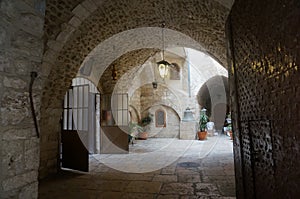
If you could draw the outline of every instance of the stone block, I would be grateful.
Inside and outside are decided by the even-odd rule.
[[[84,7],[80,4],[77,6],[76,6],[72,12],[74,15],[79,16],[77,17],[83,20],[87,18],[90,14],[90,12]]]
[[[39,166],[39,141],[37,138],[33,138],[33,139],[25,141],[25,168],[28,170],[37,170]]]
[[[24,140],[32,137],[35,136],[35,130],[34,132],[33,128],[24,128],[20,129],[11,129],[5,130],[3,131],[3,135],[2,139],[7,141],[18,140]]]
[[[155,175],[153,179],[153,181],[166,182],[177,182],[177,175]]]
[[[68,25],[74,26],[72,27],[76,28],[80,26],[82,21],[76,16],[73,16],[68,23],[70,24]]]
[[[17,124],[21,123],[24,119],[30,115],[30,111],[28,105],[28,103],[29,93],[25,92],[24,93],[20,92],[12,91],[8,91],[3,94],[3,96],[1,100],[1,123],[6,126],[6,125],[11,124]]]
[[[0,25],[0,46],[3,47],[8,47],[8,45],[7,45],[9,41],[8,38],[9,38],[9,34],[7,34],[7,28],[1,27]]]
[[[27,83],[22,79],[16,78],[4,77],[3,84],[5,87],[19,89],[24,89],[26,87]]]
[[[39,38],[41,38],[43,34],[43,31],[44,21],[41,17],[31,13],[22,13],[19,21],[18,22],[20,28],[29,33]]]
[[[57,52],[59,52],[63,47],[63,43],[52,40],[49,40],[47,44],[48,47],[53,50]]]
[[[181,120],[180,125],[180,139],[190,140],[194,140],[196,136],[196,123],[195,121],[189,122],[182,122]]]
[[[54,60],[55,60],[58,54],[57,52],[51,49],[49,49],[44,53],[43,60],[44,61],[48,61],[46,62],[52,63],[53,61]]]
[[[5,191],[7,191],[20,188],[20,187],[27,186],[32,183],[37,182],[37,178],[38,174],[37,171],[33,171],[22,174],[12,177],[13,178],[4,179],[2,183],[3,189]]]
[[[7,0],[3,0],[1,1],[1,5],[0,9],[1,13],[3,13],[4,16],[8,18],[15,18],[17,17],[19,13],[18,12],[15,8],[17,3],[14,1]]]
[[[124,191],[127,186],[128,186],[129,182],[130,181],[107,181],[99,180],[95,179],[95,182],[97,186],[97,190],[106,191],[122,191],[120,192]]]
[[[82,4],[82,6],[91,12],[91,13],[95,11],[98,7],[94,2],[93,0],[85,0]]]
[[[33,199],[34,199],[38,198],[38,194],[36,190],[38,190],[38,182],[34,182],[34,183],[28,185],[23,188],[22,189],[20,193],[19,194],[19,198],[30,199],[28,198]]]
[[[209,195],[207,196],[213,195],[211,196],[215,195],[219,195],[220,194],[218,189],[215,185],[206,183],[197,183],[195,188],[197,193],[197,195]]]
[[[179,195],[160,195],[156,198],[159,199],[179,199]]]
[[[139,181],[134,181],[130,182],[125,191],[129,192],[152,193],[159,193],[162,184],[161,182],[157,182]]]
[[[162,169],[161,172],[162,175],[171,175],[175,174],[176,167],[166,167]]]
[[[62,28],[62,30],[57,37],[56,40],[63,43],[66,43],[71,36],[75,30],[76,29],[72,26],[68,24],[64,24]]]
[[[188,174],[180,173],[178,176],[178,182],[198,182],[202,181],[200,180],[200,176],[197,172],[197,174]]]
[[[169,184],[164,184],[162,188],[160,193],[163,194],[168,194],[185,195],[192,195],[194,194],[194,190],[193,185],[192,183],[167,183]]]

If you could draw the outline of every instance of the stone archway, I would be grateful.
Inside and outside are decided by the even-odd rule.
[[[131,105],[129,105],[130,120],[132,122],[138,123],[140,121],[141,117],[135,106]]]
[[[185,30],[190,37],[202,42],[206,50],[226,66],[225,53],[224,24],[230,9],[219,4],[222,0],[208,1],[166,1],[167,11],[163,12],[161,2],[149,1],[137,5],[127,4],[121,1],[79,0],[47,1],[45,14],[45,1],[14,1],[2,0],[1,5],[1,13],[3,17],[1,24],[1,42],[3,46],[1,72],[1,90],[1,106],[14,107],[13,111],[4,107],[1,115],[2,127],[6,133],[1,134],[1,149],[10,149],[6,156],[0,156],[6,170],[1,169],[0,178],[7,182],[0,190],[13,197],[24,193],[37,198],[37,168],[40,164],[40,176],[45,176],[56,171],[57,161],[57,135],[60,129],[59,121],[61,109],[60,101],[82,61],[95,45],[118,32],[136,27],[149,26],[159,26],[162,16],[166,16],[169,30]],[[275,197],[297,197],[299,193],[299,184],[294,177],[299,175],[299,153],[297,147],[299,143],[298,127],[299,113],[294,111],[299,109],[299,45],[299,1],[281,1],[237,0],[232,10],[228,24],[228,36],[231,50],[229,54],[231,69],[231,81],[234,110],[233,121],[236,126],[235,143],[235,157],[239,196],[251,197],[255,194],[249,185],[244,195],[243,185],[248,184],[247,179],[251,179],[251,152],[249,148],[248,120],[259,117],[264,119],[263,123],[254,123],[254,133],[268,129],[268,120],[273,121],[273,154],[265,153],[269,157],[274,157],[272,166],[262,167],[256,171],[263,173],[258,181],[261,189]],[[42,109],[37,113],[41,116],[40,125],[42,138],[38,140],[32,136],[31,118],[27,111],[28,107],[26,83],[29,79],[28,73],[35,69],[39,74],[39,83],[36,89],[37,108],[42,101]],[[26,112],[15,124],[14,114],[21,110]],[[100,21],[92,17],[96,12],[103,16]],[[119,18],[122,25],[115,27],[111,24]],[[28,143],[23,151],[14,147]],[[25,157],[13,162],[16,154]],[[244,176],[241,170],[248,172],[249,176]],[[269,192],[265,191],[276,187],[274,191]],[[94,27],[92,21],[100,23]],[[37,158],[40,152],[41,158],[40,163]],[[46,20],[44,32],[42,24]],[[45,93],[42,100],[40,94]],[[267,141],[263,136],[260,140]],[[88,39],[89,35],[95,40]],[[256,107],[254,101],[258,102]]]
[[[226,117],[226,113],[230,110],[228,110],[229,104],[229,93],[228,78],[226,77],[217,75],[207,80],[199,90],[197,96],[198,102],[201,107],[205,107],[207,109],[207,113],[210,118],[211,121],[215,123],[216,129],[216,130],[221,131]]]
[[[142,27],[160,27],[163,16],[167,16],[166,13],[170,13],[170,17],[165,18],[166,28],[174,31],[178,31],[192,38],[202,46],[204,51],[216,58],[221,63],[226,67],[226,52],[224,32],[224,23],[230,9],[214,1],[206,0],[199,2],[190,1],[186,2],[170,0],[162,1],[149,0],[151,1],[125,3],[117,0],[109,1],[78,1],[71,1],[65,0],[59,6],[55,0],[49,0],[46,5],[45,26],[45,48],[43,60],[43,76],[45,80],[44,90],[42,99],[41,118],[41,129],[43,137],[41,143],[41,161],[40,169],[41,177],[56,171],[57,160],[56,155],[59,153],[56,147],[57,143],[55,139],[49,140],[48,137],[56,137],[60,129],[59,121],[63,96],[71,81],[76,75],[80,66],[88,55],[95,47],[109,38],[121,32]],[[111,51],[117,51],[119,46],[111,46],[110,51],[102,51],[105,56],[109,57]],[[135,59],[128,57],[130,62]],[[162,16],[162,7],[164,7],[164,11]],[[124,45],[127,43],[121,43],[118,45]],[[154,52],[148,51],[149,55]],[[140,60],[140,65],[144,60]]]

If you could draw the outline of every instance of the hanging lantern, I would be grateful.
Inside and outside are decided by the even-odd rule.
[[[167,77],[169,69],[169,65],[170,65],[167,61],[163,60],[159,62],[157,62],[158,66],[159,73],[162,78],[163,78]]]
[[[153,89],[157,89],[158,84],[157,83],[155,80],[154,82],[152,82]]]
[[[166,77],[167,77],[169,69],[170,63],[168,63],[168,62],[164,60],[164,50],[165,46],[164,41],[164,31],[165,23],[162,23],[162,45],[163,43],[162,50],[163,60],[158,62],[157,63],[158,68],[160,76],[164,79]]]

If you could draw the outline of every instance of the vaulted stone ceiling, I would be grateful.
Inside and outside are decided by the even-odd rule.
[[[160,50],[156,49],[139,49],[139,50],[129,52],[129,53],[125,54],[118,59],[113,62],[104,72],[99,82],[98,87],[101,88],[102,92],[105,93],[112,93],[112,92],[117,81],[124,74],[131,69],[137,66],[139,66],[143,64],[148,58],[152,56],[157,52]],[[114,66],[117,73],[117,80],[112,80],[112,70]],[[136,59],[131,59],[134,57]]]
[[[46,5],[45,36],[45,49],[43,65],[45,69],[45,77],[49,80],[45,87],[43,103],[43,107],[60,107],[65,91],[69,86],[72,78],[76,76],[78,70],[83,61],[90,52],[100,43],[118,33],[140,27],[160,27],[163,20],[166,22],[166,28],[178,31],[192,38],[203,46],[209,54],[213,55],[219,62],[226,66],[225,23],[230,7],[232,0],[218,0],[214,1],[210,0],[167,0],[163,1],[153,0],[144,1],[130,0],[81,0],[48,0]],[[135,58],[129,53],[126,59],[131,67],[136,62]]]

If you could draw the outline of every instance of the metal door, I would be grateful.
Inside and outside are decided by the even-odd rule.
[[[102,113],[101,124],[101,130],[102,128],[100,139],[100,153],[107,154],[117,154],[128,153],[129,149],[128,140],[128,121],[129,117],[128,108],[128,94],[124,93],[115,93],[113,94],[101,95],[101,109]]]
[[[81,85],[77,86],[74,86],[69,89],[65,96],[64,103],[63,119],[62,123],[61,144],[61,150],[62,154],[61,159],[63,168],[67,168],[82,171],[88,171],[89,163],[89,128],[88,130],[89,124],[88,125],[89,117],[89,85]]]

